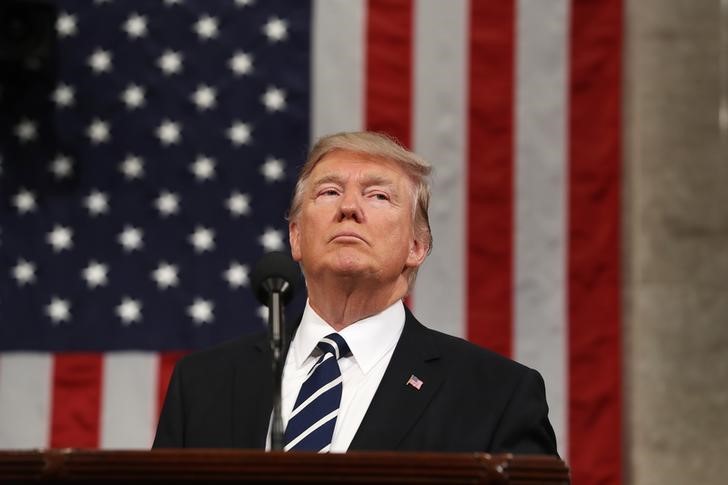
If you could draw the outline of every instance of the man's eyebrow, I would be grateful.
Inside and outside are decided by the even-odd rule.
[[[394,187],[395,183],[389,178],[381,175],[373,174],[363,176],[362,184],[366,187],[377,185],[390,187]],[[344,178],[336,174],[327,174],[313,181],[313,186],[319,186],[328,183],[332,183],[340,185],[344,184]]]
[[[343,182],[343,178],[338,175],[334,174],[329,174],[321,177],[317,179],[313,182],[313,186],[317,186],[328,183],[333,183],[341,185]]]

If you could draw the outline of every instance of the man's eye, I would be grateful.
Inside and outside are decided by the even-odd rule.
[[[378,200],[380,200],[384,201],[389,200],[389,196],[387,194],[383,193],[374,193],[373,196],[375,198]]]
[[[338,194],[338,191],[334,189],[325,189],[320,192],[320,195],[334,196]]]

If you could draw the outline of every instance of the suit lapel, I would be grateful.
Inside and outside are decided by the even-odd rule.
[[[413,427],[439,388],[444,377],[444,365],[439,356],[438,351],[425,329],[407,309],[404,329],[380,384],[357,432],[349,448],[351,450],[379,450],[396,449],[409,430]],[[407,383],[413,374],[423,382],[419,390]]]

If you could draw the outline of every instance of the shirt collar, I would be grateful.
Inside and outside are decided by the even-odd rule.
[[[350,324],[339,333],[346,341],[356,362],[366,375],[382,356],[394,348],[403,330],[405,318],[404,305],[400,299],[389,307],[377,314]],[[311,354],[320,340],[335,330],[321,317],[315,312],[307,301],[300,325],[291,344],[296,364],[300,368]]]

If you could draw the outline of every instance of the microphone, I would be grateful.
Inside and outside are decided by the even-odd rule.
[[[283,306],[292,300],[300,275],[300,271],[298,266],[287,253],[277,251],[265,254],[259,261],[251,274],[251,287],[256,297],[268,307],[269,341],[272,354],[272,368],[274,385],[273,410],[271,429],[271,449],[278,451],[283,450],[283,429],[281,413],[281,390],[283,359],[287,342],[285,340]]]

